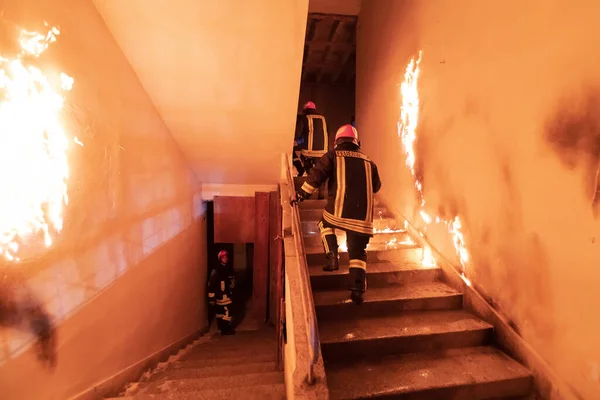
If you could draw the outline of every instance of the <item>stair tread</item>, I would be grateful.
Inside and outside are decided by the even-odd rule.
[[[380,302],[411,299],[439,297],[457,296],[462,294],[441,282],[425,282],[423,283],[416,283],[408,285],[396,286],[381,288],[371,288],[367,290],[364,297],[365,303]],[[322,306],[351,303],[348,290],[333,290],[329,291],[313,292],[315,306]]]
[[[242,389],[238,387],[233,387],[217,389],[208,389],[197,391],[179,391],[176,389],[169,393],[153,394],[146,394],[142,393],[130,396],[123,397],[119,399],[149,400],[158,399],[195,400],[199,399],[214,400],[239,398],[242,391],[244,400],[261,399],[266,399],[281,400],[285,399],[286,391],[284,382],[283,383],[273,384],[249,386]],[[215,385],[216,388],[221,385]]]
[[[530,388],[531,374],[526,368],[497,349],[490,347],[477,347],[450,350],[439,352],[418,353],[390,356],[361,360],[351,364],[339,362],[327,364],[327,377],[331,398],[367,398],[385,395],[398,395],[410,393],[462,387],[501,381],[524,380],[519,386],[503,385],[506,393],[499,394],[503,396],[516,396],[528,394],[526,388]],[[475,397],[458,397],[474,399]]]
[[[414,244],[410,244],[398,243],[394,245],[389,245],[382,243],[374,243],[368,245],[367,252],[384,251],[395,251],[414,250],[421,249],[420,245]],[[317,246],[309,246],[305,248],[306,254],[318,254],[323,253],[323,248],[322,244]],[[340,248],[338,253],[347,253],[347,250]]]
[[[377,262],[379,263],[368,263],[367,268],[367,274],[398,272],[428,270],[434,269],[439,271],[439,267],[426,267],[419,264],[412,263]],[[340,265],[340,269],[336,271],[323,271],[322,266],[320,265],[310,265],[309,270],[310,276],[319,276],[342,275],[349,275],[349,265]]]
[[[320,321],[319,326],[320,339],[323,344],[351,342],[363,340],[381,339],[399,337],[421,336],[454,332],[477,331],[492,329],[491,325],[479,319],[472,314],[463,310],[450,310],[446,311],[414,311],[404,312],[399,315],[387,316],[379,316],[371,318],[342,320]]]
[[[222,387],[236,387],[241,391],[245,391],[251,387],[261,385],[274,385],[282,383],[285,381],[283,372],[254,373],[250,372],[242,375],[229,375],[202,377],[181,377],[177,377],[178,373],[168,369],[164,374],[148,381],[141,390],[141,393],[161,393],[178,391],[183,392],[211,390],[212,389]]]
[[[249,356],[245,355],[232,354],[228,357],[217,357],[197,359],[196,360],[192,359],[183,358],[177,362],[190,368],[217,367],[235,365],[244,365],[265,362],[276,362],[276,351],[266,353],[260,352]]]
[[[167,376],[171,379],[210,378],[208,377],[243,375],[249,374],[277,372],[276,361],[260,362],[255,362],[244,364],[235,364],[212,366],[203,366],[201,362],[193,361],[174,362],[167,368],[157,372],[156,376],[158,380],[162,376]]]
[[[277,342],[274,332],[270,330],[264,330],[260,331],[239,331],[235,335],[227,336],[223,336],[216,334],[194,347],[187,353],[181,357],[181,361],[195,360],[234,359],[245,358],[249,358],[260,355],[271,355],[276,354]]]

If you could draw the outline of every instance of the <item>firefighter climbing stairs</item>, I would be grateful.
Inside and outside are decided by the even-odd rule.
[[[533,398],[533,377],[527,369],[495,347],[493,326],[481,320],[462,308],[462,294],[441,281],[441,270],[437,267],[423,267],[420,262],[424,250],[409,241],[407,233],[396,225],[390,213],[380,203],[375,205],[375,236],[368,248],[368,286],[363,306],[357,306],[350,301],[347,288],[348,262],[347,252],[340,241],[341,268],[337,272],[322,272],[325,260],[317,226],[326,200],[305,200],[300,206],[302,225],[327,379],[331,399],[401,398],[412,399],[458,399],[465,400]],[[295,186],[300,187],[304,179],[296,178]]]

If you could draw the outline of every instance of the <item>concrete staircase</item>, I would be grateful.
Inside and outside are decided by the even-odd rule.
[[[385,207],[376,206],[376,229],[390,228],[397,232],[377,233],[368,250],[368,289],[363,306],[351,304],[347,288],[348,262],[347,252],[341,253],[342,267],[338,272],[324,272],[321,268],[325,260],[317,225],[325,204],[324,200],[307,200],[300,205],[305,245],[320,333],[322,353],[325,361],[327,378],[331,399],[370,399],[374,398],[456,400],[503,399],[530,398],[533,388],[532,376],[528,370],[493,346],[494,327],[462,309],[462,294],[440,281],[441,271],[437,268],[427,268],[420,265],[423,249],[411,244],[402,244],[407,238],[407,233],[397,228]],[[296,178],[296,187],[301,186],[303,179]]]
[[[127,399],[143,400],[156,399],[174,399],[181,400],[202,399],[213,400],[242,398],[246,400],[259,399],[280,400],[286,397],[284,374],[276,369],[276,339],[273,330],[263,330],[261,331],[242,331],[233,336],[221,336],[216,334],[209,338],[201,338],[195,346],[176,357],[175,361],[168,362],[164,367],[158,369],[128,390],[120,400]]]

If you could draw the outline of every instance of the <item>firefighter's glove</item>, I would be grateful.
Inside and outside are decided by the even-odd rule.
[[[300,188],[290,200],[290,204],[293,206],[300,202],[304,201],[308,196],[308,194],[302,190]]]

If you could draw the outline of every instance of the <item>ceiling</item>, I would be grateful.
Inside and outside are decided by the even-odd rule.
[[[309,0],[224,0],[214,1],[182,0],[94,0],[96,7],[188,161],[200,181],[204,183],[235,184],[273,184],[279,181],[281,154],[290,150],[296,114]]]
[[[302,68],[302,84],[310,84],[345,85],[354,83],[356,71],[356,38],[357,16],[314,13],[309,13],[307,21],[306,34]]]
[[[361,6],[361,0],[310,0],[309,5],[309,13],[335,14],[342,15],[351,15],[358,16]]]

